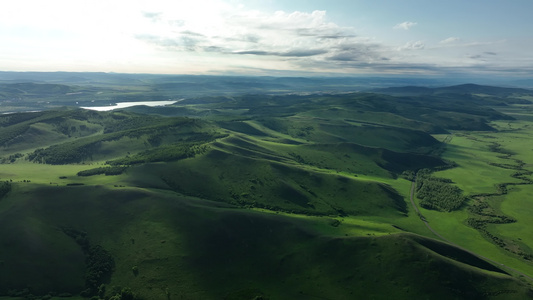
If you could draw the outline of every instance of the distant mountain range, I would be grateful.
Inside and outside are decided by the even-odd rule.
[[[373,90],[373,91],[383,93],[394,95],[431,95],[454,94],[477,94],[504,97],[521,94],[532,94],[533,91],[520,88],[500,87],[472,84],[463,84],[459,85],[442,87],[427,87],[415,86],[391,87]]]
[[[174,83],[188,83],[216,86],[225,85],[230,88],[242,86],[248,88],[252,87],[267,88],[295,88],[307,91],[314,90],[318,87],[331,91],[340,90],[351,90],[355,89],[367,90],[377,88],[396,86],[419,86],[432,87],[462,84],[468,82],[485,85],[491,85],[526,88],[533,88],[533,80],[529,79],[487,78],[453,77],[398,77],[386,76],[382,77],[374,76],[319,77],[283,77],[261,76],[182,75],[146,74],[135,74],[92,72],[10,72],[0,71],[0,83],[19,83],[24,82],[47,83],[76,84],[103,84],[107,85],[118,84],[136,85]]]

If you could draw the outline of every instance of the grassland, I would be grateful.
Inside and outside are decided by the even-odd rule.
[[[533,267],[528,259],[533,243],[526,230],[531,225],[529,171],[533,159],[527,141],[532,129],[526,117],[512,121],[513,105],[497,112],[490,104],[515,101],[516,96],[480,94],[476,88],[476,94],[445,105],[453,98],[441,95],[431,102],[426,96],[400,97],[361,93],[338,95],[259,95],[208,97],[183,101],[171,108],[133,108],[134,112],[90,112],[67,110],[0,116],[0,133],[5,133],[0,149],[0,180],[6,181],[12,189],[0,199],[0,294],[27,299],[44,299],[61,294],[99,298],[140,299],[426,299],[531,299],[531,282],[506,267],[533,275]],[[437,241],[409,203],[411,183],[404,175],[426,168],[435,171],[432,176],[450,179],[469,199],[451,213],[420,208],[421,214],[438,233],[462,248]],[[112,274],[100,282],[102,289],[87,285],[87,250],[82,246],[87,242],[108,252],[115,262]],[[112,165],[122,170],[111,175],[98,171]],[[522,102],[513,115],[528,115]],[[79,232],[85,239],[72,238],[64,231]],[[505,266],[485,261],[481,255]]]
[[[457,163],[458,167],[436,173],[439,176],[451,179],[470,197],[469,208],[462,212],[449,214],[443,219],[442,214],[431,211],[423,211],[422,213],[438,231],[448,233],[447,238],[475,252],[494,259],[528,274],[532,274],[533,270],[531,245],[533,241],[525,230],[531,225],[531,215],[529,210],[532,191],[530,166],[533,158],[528,140],[532,133],[530,122],[526,120],[495,122],[491,125],[500,131],[488,134],[479,132],[457,133],[447,139],[448,145],[443,157]],[[458,225],[472,220],[476,220],[478,232]],[[528,110],[521,105],[520,113],[527,114]],[[478,234],[482,236],[487,242],[479,242]]]
[[[14,205],[31,213],[34,218],[42,220],[48,226],[38,227],[40,232],[57,232],[56,227],[72,225],[87,232],[93,243],[101,245],[113,254],[116,264],[114,276],[109,283],[109,290],[114,286],[133,286],[136,292],[148,298],[164,299],[167,293],[173,298],[210,298],[249,299],[259,296],[287,299],[317,297],[346,299],[371,295],[407,299],[415,295],[434,295],[437,290],[442,299],[453,297],[480,297],[488,292],[498,293],[511,287],[514,291],[509,297],[524,296],[525,290],[508,276],[467,266],[474,263],[468,260],[451,267],[453,277],[437,271],[452,262],[435,242],[427,242],[406,234],[387,234],[399,230],[370,222],[344,220],[338,227],[362,237],[347,236],[339,237],[326,233],[326,228],[336,228],[319,218],[266,213],[247,210],[238,210],[212,202],[165,193],[134,188],[110,189],[99,187],[73,187],[68,189],[53,187],[40,187],[37,191],[42,198],[21,197],[16,193],[3,200],[7,204]],[[52,267],[57,257],[42,260],[49,263],[47,276],[64,284],[73,273],[58,266]],[[490,287],[466,283],[472,280],[484,278],[490,274]],[[76,250],[75,243],[64,237],[65,243],[72,243],[54,255],[63,257],[68,249]],[[25,219],[9,230],[14,233],[27,227]],[[90,195],[81,201],[71,201],[72,193]],[[420,273],[426,274],[424,281],[414,281]],[[30,285],[33,291],[39,292],[39,286]],[[138,276],[131,271],[135,265],[138,270]],[[41,240],[41,248],[50,245]],[[77,273],[82,275],[83,267],[78,267]],[[32,283],[32,277],[25,277],[26,282]],[[412,265],[406,271],[402,264]],[[83,207],[83,214],[75,212]],[[47,283],[46,288],[51,288],[53,283]],[[378,287],[387,287],[383,293]]]

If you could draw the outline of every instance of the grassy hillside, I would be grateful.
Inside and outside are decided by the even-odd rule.
[[[192,159],[182,160],[175,163],[153,164],[146,165],[139,168],[130,168],[129,172],[135,178],[145,175],[160,176],[162,181],[173,190],[179,193],[216,201],[220,201],[243,206],[257,207],[308,214],[331,215],[385,215],[406,212],[406,205],[403,199],[391,188],[376,182],[360,181],[356,178],[303,170],[297,167],[279,163],[269,162],[233,155],[217,150],[213,150],[202,156]]]
[[[487,89],[485,95],[467,85],[434,94],[424,91],[410,97],[365,93],[294,95],[226,95],[191,98],[165,108],[138,107],[109,113],[69,109],[2,115],[0,121],[0,296],[28,299],[49,299],[57,297],[108,299],[533,299],[531,281],[533,266],[528,259],[532,245],[527,235],[531,155],[526,151],[531,127],[523,107],[511,103],[509,92]],[[415,186],[418,198],[409,194],[415,172],[424,169]],[[157,87],[166,91],[180,89],[169,79]],[[460,201],[449,201],[442,191],[454,191]],[[83,79],[78,87],[69,86],[69,94],[88,87]],[[64,93],[61,83],[54,83],[49,93]],[[279,81],[266,85],[258,83],[256,89],[281,87]],[[18,84],[29,95],[35,85]],[[121,97],[135,97],[135,91],[124,91]],[[496,97],[508,105],[499,111]],[[138,91],[151,85],[138,81]],[[239,88],[245,83],[233,82]]]
[[[103,113],[81,110],[66,110],[64,111],[53,111],[7,115],[0,117],[0,143],[1,147],[0,154],[6,156],[21,152],[27,152],[26,159],[39,163],[60,164],[78,163],[86,161],[95,161],[121,157],[131,153],[180,142],[199,142],[211,140],[222,134],[215,127],[199,120],[180,117],[170,118],[160,118],[134,114],[114,113]]]
[[[1,202],[3,215],[3,234],[9,238],[11,252],[2,252],[3,266],[0,270],[1,278],[0,291],[28,288],[33,294],[57,294],[76,291],[84,282],[83,254],[80,248],[61,228],[72,228],[85,233],[92,244],[99,245],[112,254],[115,263],[113,275],[106,285],[106,295],[113,294],[113,287],[131,287],[138,295],[151,299],[179,298],[250,299],[259,296],[270,299],[305,299],[312,297],[335,299],[347,299],[372,296],[378,298],[412,299],[413,296],[463,299],[482,298],[509,299],[527,297],[527,290],[520,283],[500,270],[476,258],[438,242],[414,235],[400,234],[377,237],[336,237],[319,235],[314,228],[315,221],[320,228],[332,226],[319,219],[309,219],[259,213],[187,197],[177,197],[171,194],[135,188],[74,187],[34,187],[17,188]],[[21,195],[25,190],[42,195],[39,199]],[[43,256],[36,263],[35,252]],[[34,226],[27,226],[30,219]]]

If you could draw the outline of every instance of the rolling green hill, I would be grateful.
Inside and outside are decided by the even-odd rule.
[[[70,228],[85,233],[91,244],[100,246],[114,257],[114,271],[106,289],[108,294],[116,287],[130,287],[140,296],[150,299],[180,298],[251,299],[259,296],[270,299],[305,299],[309,298],[348,299],[363,297],[406,299],[417,297],[470,299],[477,298],[514,299],[528,297],[527,288],[501,270],[466,253],[436,241],[405,233],[375,237],[336,237],[319,234],[313,227],[313,223],[320,222],[319,226],[331,226],[322,221],[316,221],[244,210],[203,200],[136,188],[72,187],[45,187],[25,188],[21,186],[1,201],[3,245],[9,242],[9,252],[2,251],[0,291],[7,293],[28,288],[34,295],[74,293],[84,287],[85,266],[82,248],[61,229]],[[40,194],[39,198],[31,197],[31,193]]]
[[[479,299],[533,299],[529,238],[523,234],[520,239],[492,220],[518,220],[511,225],[529,224],[525,212],[515,211],[500,203],[507,194],[526,208],[527,197],[512,196],[514,191],[528,195],[530,155],[508,141],[518,141],[525,146],[531,123],[510,113],[531,114],[513,101],[520,91],[467,86],[435,90],[408,88],[409,96],[400,89],[378,93],[221,95],[190,98],[168,107],[137,107],[111,112],[65,109],[0,115],[0,299]],[[91,88],[83,78],[76,87],[60,82],[46,87],[33,84],[9,84],[28,94],[35,88],[49,89],[51,93],[69,93]],[[447,190],[459,193],[461,202],[449,209],[430,193]],[[156,80],[148,76],[117,97],[133,97]],[[168,77],[147,95],[183,88]],[[280,81],[255,84],[255,89],[282,88]],[[114,90],[122,76],[107,86]],[[231,82],[238,89],[247,83]]]

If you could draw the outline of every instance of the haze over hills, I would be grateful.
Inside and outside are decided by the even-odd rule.
[[[0,112],[10,112],[64,107],[103,106],[112,105],[118,102],[140,101],[177,100],[186,97],[190,98],[208,96],[254,94],[270,94],[275,95],[301,93],[334,93],[375,91],[408,95],[435,95],[447,92],[476,95],[476,87],[481,90],[486,86],[470,85],[457,85],[456,88],[464,88],[464,90],[451,91],[443,86],[463,83],[462,79],[445,78],[387,77],[270,77],[169,75],[140,74],[53,72],[44,73],[36,72],[0,72]],[[413,86],[415,85],[421,88],[378,90],[376,88],[396,86]],[[519,93],[529,95],[529,91],[515,90]],[[510,88],[505,93],[512,93],[514,89]]]
[[[396,87],[390,87],[382,89],[377,89],[373,91],[387,94],[404,95],[429,95],[436,96],[442,94],[478,94],[502,97],[518,96],[526,94],[529,92],[519,88],[507,88],[483,85],[469,84],[462,84],[460,85],[442,87],[434,87],[432,88],[416,86]]]
[[[73,73],[8,73],[0,73],[0,110],[9,114],[0,115],[0,299],[58,299],[59,295],[73,299],[341,299],[365,298],[384,299],[532,299],[533,241],[528,232],[532,158],[526,146],[533,126],[532,90],[468,84],[448,86],[417,79],[228,77]],[[101,106],[123,101],[151,101],[163,99],[181,100],[165,107],[136,106],[108,112],[85,110],[79,106]],[[391,87],[402,82],[409,86]]]

